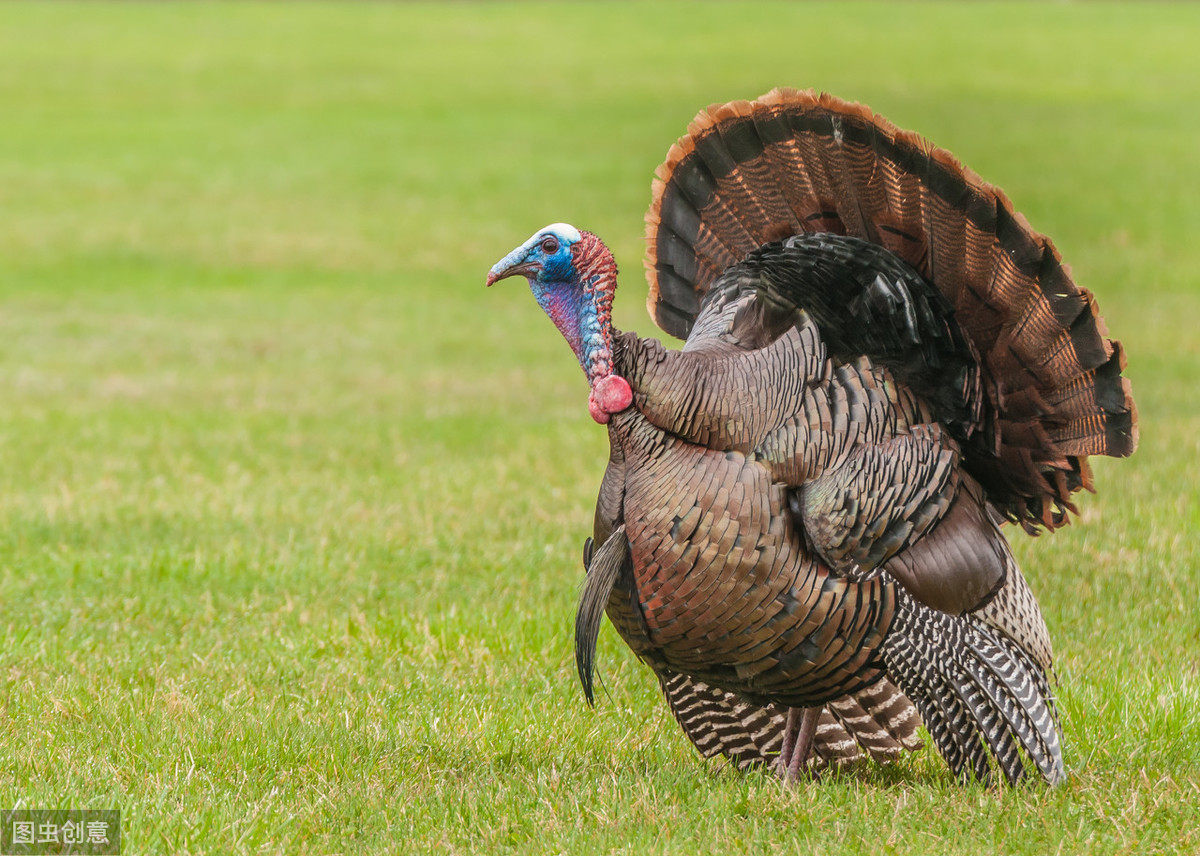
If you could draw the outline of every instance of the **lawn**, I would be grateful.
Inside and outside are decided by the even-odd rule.
[[[27,4],[0,4],[0,722],[0,808],[120,808],[127,853],[1194,853],[1200,850],[1200,242],[1200,7],[1180,5],[326,4]],[[699,107],[785,85],[830,90],[922,132],[1007,191],[1098,298],[1112,334],[1125,342],[1141,421],[1141,449],[1130,461],[1097,461],[1098,495],[1082,497],[1081,521],[1050,537],[1012,536],[1056,639],[1070,781],[1058,789],[958,787],[934,752],[792,788],[699,759],[671,719],[649,672],[604,628],[598,709],[588,710],[574,678],[570,627],[607,439],[586,414],[586,386],[566,347],[518,282],[484,290],[486,268],[543,223],[564,220],[601,233],[625,270],[616,323],[649,333],[640,256],[652,171]]]

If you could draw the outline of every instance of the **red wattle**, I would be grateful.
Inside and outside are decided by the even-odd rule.
[[[601,409],[595,398],[594,394],[589,394],[588,405],[589,413],[594,420],[599,424],[607,424],[611,418],[610,414]]]
[[[602,424],[607,423],[609,415],[618,413],[630,406],[632,399],[632,391],[628,382],[618,375],[612,374],[599,378],[594,382],[589,400],[589,409],[594,419]],[[601,413],[606,417],[600,420],[596,411]]]

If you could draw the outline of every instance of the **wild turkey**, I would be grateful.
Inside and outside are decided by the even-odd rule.
[[[589,411],[610,433],[611,457],[601,486],[576,627],[577,661],[589,702],[594,648],[602,609],[637,656],[655,671],[677,720],[705,756],[724,754],[741,767],[771,763],[786,778],[865,755],[885,759],[918,745],[916,711],[956,776],[990,781],[996,767],[1012,783],[1033,772],[1052,783],[1065,776],[1051,685],[1052,649],[1041,613],[998,525],[1006,518],[1033,533],[1066,524],[1075,490],[1092,487],[1087,455],[1129,456],[1136,446],[1136,416],[1119,343],[1110,340],[1090,293],[1073,284],[1050,241],[1034,231],[1004,196],[945,153],[860,106],[809,92],[776,90],[753,102],[735,102],[701,112],[658,170],[647,220],[650,314],[664,331],[687,340],[681,352],[611,327],[617,270],[612,255],[596,236],[559,223],[542,229],[490,269],[488,284],[519,273],[572,348],[590,381]]]

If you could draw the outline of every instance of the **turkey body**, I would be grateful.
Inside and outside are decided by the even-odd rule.
[[[1017,781],[1031,774],[1053,783],[1066,776],[1050,679],[1054,659],[1045,621],[1000,528],[1008,520],[1032,532],[1065,524],[1075,490],[1092,487],[1087,454],[1128,455],[1136,446],[1136,417],[1119,344],[1108,340],[1091,295],[1070,282],[1052,245],[1014,214],[1006,198],[939,150],[851,103],[779,89],[755,102],[736,102],[701,113],[660,169],[648,221],[651,316],[686,343],[680,351],[611,327],[616,264],[598,237],[563,224],[549,225],[494,266],[487,283],[520,273],[574,350],[591,386],[589,413],[609,430],[610,458],[599,493],[576,629],[577,663],[589,701],[595,642],[602,610],[636,655],[655,672],[676,720],[704,756],[724,755],[740,767],[770,765],[786,778],[868,756],[885,761],[919,746],[922,723],[956,776]]]
[[[909,298],[934,294],[916,273],[857,239],[822,235],[799,238],[761,250],[715,285],[682,352],[625,333],[617,338],[615,368],[634,388],[634,404],[609,422],[611,457],[597,504],[595,539],[604,543],[620,525],[628,545],[630,571],[609,597],[609,616],[632,648],[661,675],[683,675],[753,705],[820,710],[870,690],[887,696],[891,715],[828,727],[842,744],[870,734],[883,743],[873,754],[886,757],[912,745],[916,716],[892,682],[926,701],[937,739],[968,733],[952,765],[988,779],[989,749],[954,694],[966,686],[986,695],[987,666],[958,652],[920,653],[915,662],[902,666],[891,647],[917,645],[927,623],[936,645],[950,616],[999,652],[1002,669],[1028,668],[1037,691],[1023,707],[1000,692],[988,705],[1015,704],[1018,734],[999,737],[1004,773],[1014,780],[1024,774],[1020,753],[1029,755],[1050,781],[1064,775],[1052,702],[1043,673],[1051,668],[1050,642],[1042,617],[974,478],[963,469],[958,445],[930,405],[891,370],[862,354],[848,365],[831,358],[819,325],[785,297],[795,285],[811,295],[820,285],[810,277],[791,283],[788,262],[800,257],[843,260],[826,272],[831,282],[862,281],[868,291],[887,273]],[[911,319],[912,307],[901,300],[892,312]],[[932,688],[909,671],[936,673]],[[918,324],[905,337],[915,346],[922,342]]]
[[[796,707],[812,707],[861,689],[877,681],[884,671],[877,652],[894,610],[894,596],[880,577],[859,581],[836,577],[807,551],[787,509],[786,488],[772,481],[770,469],[753,456],[699,447],[666,435],[636,413],[618,418],[610,431],[626,459],[649,457],[649,463],[632,468],[605,485],[624,492],[622,515],[631,549],[635,586],[647,637],[663,666],[757,701],[773,701]]]

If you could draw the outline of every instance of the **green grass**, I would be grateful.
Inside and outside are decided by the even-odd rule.
[[[1199,8],[1173,5],[262,5],[60,4],[0,6],[0,740],[0,806],[121,808],[128,853],[518,852],[523,853],[1193,853],[1200,850],[1200,404],[1200,286]],[[607,440],[586,415],[584,384],[564,344],[518,285],[483,290],[487,266],[542,224],[565,219],[603,234],[626,271],[616,321],[645,332],[641,218],[653,169],[699,107],[782,85],[813,86],[862,102],[949,148],[1007,193],[1058,246],[1126,346],[1143,425],[1141,451],[1130,461],[1096,463],[1099,495],[1084,497],[1081,525],[1017,546],[1057,642],[1070,781],[1062,788],[995,791],[957,786],[931,750],[902,763],[793,788],[700,761],[671,720],[649,676],[606,628],[599,651],[605,691],[590,712],[574,680],[569,628]]]

